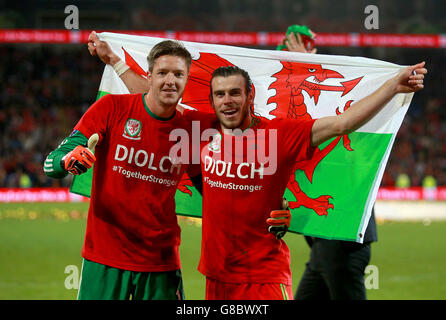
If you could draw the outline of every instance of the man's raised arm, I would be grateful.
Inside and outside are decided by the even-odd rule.
[[[88,49],[91,55],[99,57],[101,61],[112,66],[120,77],[128,89],[130,93],[141,93],[148,92],[148,85],[147,80],[143,78],[127,66],[124,61],[121,60],[118,55],[115,54],[107,42],[99,40],[99,39],[95,31],[90,33],[88,40]]]
[[[333,137],[347,134],[354,131],[363,125],[376,115],[397,93],[407,93],[419,91],[424,88],[423,82],[424,76],[428,70],[424,68],[425,62],[423,62],[404,69],[395,77],[388,80],[378,89],[370,95],[355,103],[343,113],[337,116],[324,117],[316,120],[313,126],[311,134],[311,145],[316,146]]]

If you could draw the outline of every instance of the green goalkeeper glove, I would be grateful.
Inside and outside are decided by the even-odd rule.
[[[282,204],[282,210],[275,210],[271,211],[270,216],[266,221],[269,226],[268,231],[271,233],[279,240],[285,235],[290,225],[291,217],[291,213],[288,207],[288,201],[285,199],[283,199]]]
[[[94,148],[99,138],[98,134],[93,134],[88,141],[88,149],[80,145],[70,152],[64,156],[61,160],[61,167],[65,169],[68,172],[74,175],[79,175],[86,172],[90,168],[96,160],[96,158],[93,153]]]

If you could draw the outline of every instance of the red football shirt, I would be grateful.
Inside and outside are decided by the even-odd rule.
[[[75,128],[81,132],[88,138],[94,133],[99,133],[100,139],[95,149],[96,161],[94,167],[89,211],[85,239],[81,255],[86,259],[113,267],[127,270],[145,272],[159,272],[181,269],[179,254],[180,230],[177,221],[174,198],[178,183],[187,167],[185,164],[173,164],[169,156],[169,150],[177,141],[169,141],[169,133],[176,128],[182,128],[190,132],[190,124],[178,112],[168,119],[159,118],[148,110],[141,94],[107,95],[95,102],[84,115]]]
[[[243,283],[280,283],[291,285],[290,256],[288,247],[283,240],[278,240],[269,232],[266,221],[272,210],[280,209],[286,186],[296,162],[308,160],[314,151],[310,144],[310,135],[314,120],[304,121],[285,119],[268,120],[263,118],[254,120],[251,128],[236,136],[220,133],[214,136],[211,142],[203,142],[201,149],[201,163],[203,178],[203,198],[202,245],[199,271],[208,277],[226,282]],[[194,117],[193,112],[189,112],[184,114],[188,118]],[[209,115],[209,122],[215,121],[215,115]],[[195,118],[203,118],[202,114]]]

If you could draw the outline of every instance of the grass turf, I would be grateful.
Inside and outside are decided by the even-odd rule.
[[[72,269],[66,271],[67,266],[76,266],[80,273],[81,259],[80,255],[86,224],[87,203],[34,204],[0,204],[0,299],[76,299],[77,290],[67,289],[66,285],[76,285],[76,275]],[[428,225],[421,223],[388,223],[378,225],[379,242],[372,244],[372,257],[370,264],[376,266],[379,273],[378,289],[368,289],[367,294],[369,299],[446,299],[446,288],[445,284],[446,272],[446,242],[441,238],[446,226],[446,222],[432,222]],[[187,299],[204,299],[205,279],[196,269],[200,253],[201,229],[197,220],[181,218],[182,236],[181,254],[183,267],[183,276]],[[285,238],[291,252],[294,289],[296,288],[309,255],[309,250],[302,236],[288,233]]]

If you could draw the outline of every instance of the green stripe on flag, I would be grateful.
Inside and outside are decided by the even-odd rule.
[[[92,167],[85,173],[81,175],[78,175],[74,176],[69,191],[72,193],[81,195],[86,197],[90,197],[91,193],[92,180],[93,174],[93,167]]]
[[[198,191],[193,187],[189,187],[193,195],[191,196],[178,190],[176,192],[175,199],[176,207],[176,211],[178,215],[202,218],[202,197]]]
[[[110,93],[108,92],[102,91],[98,91],[98,93],[96,99],[97,100],[98,100],[104,96]]]
[[[290,231],[323,238],[356,241],[361,218],[383,157],[392,138],[392,134],[379,134],[355,132],[349,135],[353,151],[345,150],[341,139],[335,148],[319,163],[314,172],[312,184],[301,170],[296,172],[296,179],[302,191],[310,198],[316,198],[323,195],[331,196],[330,202],[335,209],[328,209],[328,216],[318,216],[314,210],[302,206],[292,210],[292,215]],[[285,193],[285,198],[289,201],[295,201],[295,197],[288,188]],[[320,147],[325,147],[331,140]]]

